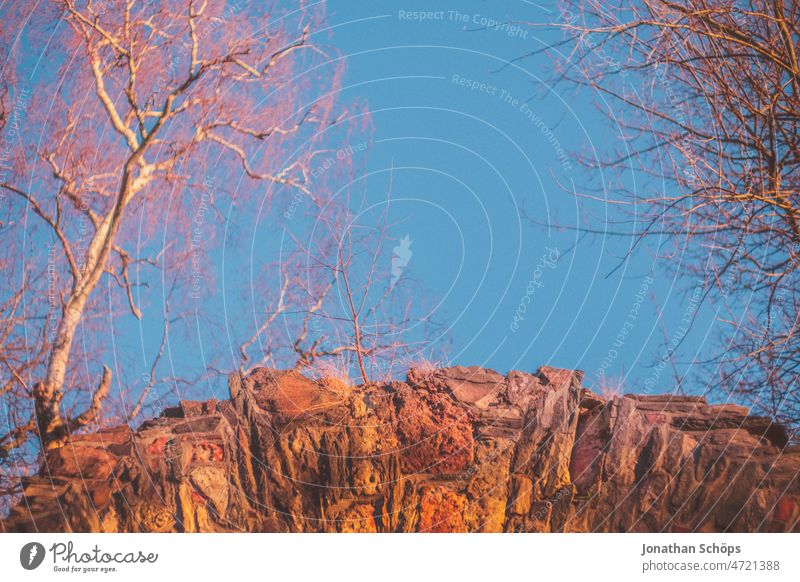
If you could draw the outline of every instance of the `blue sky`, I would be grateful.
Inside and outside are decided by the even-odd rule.
[[[681,255],[665,266],[656,257],[656,240],[626,258],[632,240],[628,237],[581,234],[575,227],[620,231],[618,208],[580,197],[589,182],[605,182],[609,200],[619,199],[611,176],[592,175],[575,160],[576,152],[606,154],[624,145],[617,131],[598,110],[598,97],[567,85],[552,86],[551,55],[544,53],[504,66],[509,61],[549,45],[559,38],[554,32],[522,23],[552,21],[558,16],[552,3],[459,1],[451,2],[354,3],[340,0],[328,3],[333,44],[348,58],[343,98],[366,99],[373,116],[374,135],[363,159],[375,200],[385,195],[384,172],[394,165],[392,214],[400,221],[391,235],[411,237],[413,253],[405,274],[419,283],[429,298],[443,299],[434,316],[449,326],[452,342],[446,353],[451,363],[530,371],[543,364],[584,370],[591,385],[602,368],[609,377],[626,377],[626,391],[667,391],[675,387],[671,366],[653,367],[664,358],[666,345],[681,343],[674,357],[681,374],[691,371],[691,362],[706,355],[717,324],[711,306],[700,305],[691,281],[679,278]],[[625,179],[641,181],[642,187],[655,187],[633,173]]]
[[[619,206],[601,200],[619,200],[617,177],[583,169],[575,154],[601,157],[627,145],[603,113],[619,114],[617,106],[567,84],[553,86],[552,51],[519,58],[557,43],[560,34],[537,25],[559,18],[553,3],[467,1],[364,3],[336,0],[328,2],[327,28],[314,33],[313,43],[339,53],[346,67],[340,102],[365,104],[371,114],[371,132],[335,135],[331,146],[356,169],[352,188],[367,195],[353,211],[368,209],[362,220],[373,220],[384,207],[391,180],[390,241],[409,240],[400,263],[392,263],[391,251],[381,255],[383,272],[399,269],[399,285],[410,291],[417,313],[427,314],[441,332],[428,336],[422,353],[452,365],[481,365],[505,372],[512,369],[532,371],[543,365],[585,370],[588,386],[597,386],[599,372],[624,383],[625,391],[670,391],[676,386],[671,366],[663,364],[668,345],[679,345],[674,357],[680,375],[694,372],[693,361],[705,358],[712,349],[717,324],[712,306],[700,304],[693,282],[682,277],[684,255],[679,251],[671,260],[657,259],[659,240],[651,240],[629,255],[632,238],[610,234],[641,225],[623,224]],[[250,281],[259,274],[279,285],[269,270],[283,232],[272,222],[253,232],[253,216],[261,212],[258,191],[244,204],[213,208],[202,218],[225,230],[225,235],[207,242],[215,278],[203,298],[218,320],[215,327],[198,320],[178,334],[173,327],[160,374],[193,376],[212,360],[227,372],[239,365],[238,348],[264,310],[262,288]],[[106,345],[133,369],[133,392],[145,384],[161,341],[166,290],[154,285],[141,323],[128,316],[109,316]],[[216,376],[180,397],[225,397],[225,379]],[[658,192],[664,187],[633,171],[621,178],[627,185]],[[585,198],[588,184],[605,186],[598,200]],[[28,69],[41,47],[33,46],[21,61]],[[233,177],[215,183],[214,188],[237,188]],[[702,391],[701,383],[686,383],[684,391]],[[131,380],[116,376],[119,387],[130,387]],[[171,236],[168,217],[164,220],[164,240]],[[322,166],[318,169],[325,179],[334,172]],[[95,291],[110,295],[113,285]],[[589,227],[600,234],[580,232]]]

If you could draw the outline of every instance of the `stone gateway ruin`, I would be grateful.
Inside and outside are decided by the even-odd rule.
[[[121,427],[72,436],[65,446],[49,452],[37,476],[26,479],[23,497],[2,524],[5,531],[50,532],[800,532],[800,447],[791,443],[785,428],[736,405],[709,405],[703,398],[671,395],[627,395],[604,398],[581,386],[582,373],[545,367],[532,374],[514,371],[505,376],[483,368],[458,367],[427,371],[411,370],[406,381],[356,386],[345,391],[295,372],[260,369],[229,377],[229,400],[184,401],[136,429]]]

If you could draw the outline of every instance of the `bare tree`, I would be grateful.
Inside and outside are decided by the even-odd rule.
[[[717,356],[709,363],[716,376],[713,385],[746,398],[759,409],[776,418],[793,423],[800,421],[800,333],[798,317],[800,214],[798,191],[800,180],[800,2],[777,0],[721,1],[624,0],[611,4],[594,0],[565,1],[556,24],[572,47],[559,62],[559,77],[592,89],[608,104],[626,147],[599,162],[587,156],[587,166],[648,173],[655,179],[636,190],[623,191],[616,201],[636,211],[627,224],[637,224],[634,247],[649,235],[670,236],[690,253],[688,275],[702,284],[704,299],[716,301],[728,313]]]
[[[24,129],[20,125],[0,188],[14,202],[4,206],[1,266],[10,265],[0,301],[4,401],[10,403],[5,434],[0,435],[0,454],[6,456],[36,434],[44,450],[60,447],[71,432],[97,423],[104,409],[112,386],[112,367],[102,361],[104,349],[83,341],[90,331],[105,326],[97,317],[103,298],[96,293],[102,280],[113,293],[114,308],[124,305],[135,319],[143,318],[139,300],[145,269],[183,273],[184,291],[191,282],[182,266],[193,257],[192,220],[209,180],[224,183],[231,174],[241,176],[245,192],[263,183],[269,197],[298,195],[314,206],[321,203],[308,180],[308,162],[325,129],[336,121],[333,98],[340,70],[309,38],[323,13],[303,7],[277,17],[255,4],[242,11],[213,0],[167,0],[157,3],[53,0],[35,8],[22,3],[4,10],[2,37],[9,60],[3,67],[3,116],[7,133],[17,104],[28,89],[20,84],[16,70],[31,66],[12,31],[27,30],[27,43],[43,47],[35,89],[24,108]],[[155,234],[167,215],[180,217],[170,225],[179,232],[167,257]],[[144,392],[150,391],[164,344],[163,340]],[[219,204],[226,191],[219,187],[207,204]],[[94,389],[85,389],[88,369],[95,369]],[[321,83],[326,89],[321,97],[308,91]],[[130,405],[138,415],[142,401]]]

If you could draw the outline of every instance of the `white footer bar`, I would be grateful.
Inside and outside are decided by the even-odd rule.
[[[800,535],[794,534],[407,534],[351,535],[293,534],[0,534],[0,571],[4,580],[96,580],[123,581],[163,580],[232,582],[236,580],[285,580],[356,581],[503,580],[513,578],[523,581],[549,579],[582,580],[772,580],[800,580]]]

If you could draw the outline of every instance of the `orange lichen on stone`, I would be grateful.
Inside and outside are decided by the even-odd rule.
[[[147,443],[146,450],[147,454],[157,456],[163,455],[165,452],[166,446],[171,437],[163,436],[155,439],[148,444]]]
[[[775,511],[775,519],[782,522],[785,522],[789,520],[797,506],[797,502],[789,497],[783,497],[778,501]]]
[[[339,517],[338,530],[343,533],[376,533],[377,529],[374,517],[374,511],[373,507],[367,504],[359,504],[350,508]]]
[[[667,418],[664,414],[650,413],[646,413],[644,416],[647,423],[650,424],[662,424],[667,422]]]
[[[440,397],[432,402],[416,393],[410,391],[397,395],[398,417],[398,433],[401,443],[400,458],[403,470],[409,473],[429,473],[433,474],[454,473],[461,471],[472,462],[474,454],[474,443],[472,426],[466,414],[447,398]]]
[[[219,445],[211,443],[201,443],[193,446],[191,462],[222,462],[224,459],[224,449]]]
[[[418,532],[440,533],[463,532],[467,531],[464,522],[464,511],[468,502],[465,497],[443,486],[427,487],[421,495],[419,507],[419,519]]]

